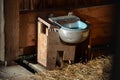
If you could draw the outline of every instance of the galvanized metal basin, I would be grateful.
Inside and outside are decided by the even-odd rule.
[[[87,39],[87,38],[89,34],[89,30],[88,25],[84,22],[80,20],[81,19],[76,16],[72,16],[74,15],[70,16],[66,16],[51,18],[50,21],[51,21],[60,27],[60,29],[58,30],[60,38],[61,38],[61,40],[67,43],[80,43]]]

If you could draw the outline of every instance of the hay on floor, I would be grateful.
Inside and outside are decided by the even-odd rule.
[[[46,71],[45,74],[36,74],[35,77],[36,80],[109,80],[111,71],[112,63],[112,57],[110,56],[106,56],[102,57],[99,57],[95,59],[88,61],[90,62],[84,63],[78,63],[70,65],[68,65],[64,68],[57,70],[50,71]]]

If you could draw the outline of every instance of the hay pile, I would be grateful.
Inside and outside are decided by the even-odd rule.
[[[84,64],[85,63],[78,63],[70,65],[68,65],[64,68],[63,68],[60,70],[47,71],[45,74],[36,74],[35,77],[36,80],[109,80],[110,73],[112,64],[111,61],[112,63],[112,57],[110,56],[105,57],[104,55],[104,57],[100,57],[90,61],[89,62]]]

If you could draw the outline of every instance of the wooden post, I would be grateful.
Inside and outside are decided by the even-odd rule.
[[[3,0],[0,0],[0,61],[4,61],[4,54],[5,56],[4,49],[4,4]]]
[[[14,64],[14,59],[15,61],[18,57],[19,53],[19,0],[4,0],[5,2],[4,3],[4,7],[5,11],[4,9],[5,15],[5,31],[4,29],[5,33],[5,59],[8,63],[8,65]]]

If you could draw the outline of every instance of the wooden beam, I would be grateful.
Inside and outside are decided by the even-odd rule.
[[[0,61],[4,61],[4,54],[5,56],[4,49],[4,0],[0,0]]]
[[[5,1],[4,4],[5,9],[4,7],[5,11],[5,31],[4,29],[5,33],[5,59],[8,63],[8,65],[14,64],[14,59],[15,61],[18,57],[19,53],[19,0],[3,0]]]

